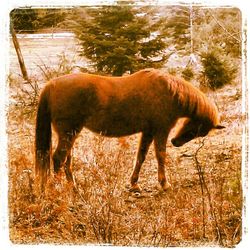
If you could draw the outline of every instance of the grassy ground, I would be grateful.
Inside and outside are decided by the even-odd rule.
[[[139,197],[129,192],[127,187],[135,158],[139,135],[115,139],[108,139],[84,130],[76,141],[73,153],[73,171],[82,197],[75,195],[64,176],[60,179],[51,176],[48,182],[45,197],[40,196],[34,173],[34,130],[36,103],[36,95],[33,87],[22,85],[12,79],[10,88],[11,92],[8,120],[9,164],[9,204],[10,238],[13,243],[21,243],[36,244],[40,243],[101,244],[107,244],[129,246],[209,246],[220,245],[232,247],[239,243],[241,239],[242,207],[242,187],[241,170],[242,148],[242,127],[244,119],[241,114],[241,91],[240,86],[228,86],[214,93],[207,93],[217,102],[226,129],[212,134],[203,140],[198,139],[180,148],[175,148],[168,143],[167,148],[169,159],[166,169],[173,188],[167,193],[162,192],[157,183],[157,165],[152,145],[140,174],[140,184],[142,188],[142,193]],[[54,147],[56,139],[52,139]]]

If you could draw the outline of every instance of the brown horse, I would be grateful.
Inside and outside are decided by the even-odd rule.
[[[168,189],[170,185],[165,176],[164,164],[166,155],[166,144],[169,133],[179,118],[186,117],[185,122],[172,140],[172,144],[177,147],[197,137],[205,137],[210,130],[224,128],[219,123],[218,113],[215,105],[210,102],[205,95],[186,81],[167,74],[163,74],[153,69],[145,69],[131,75],[122,77],[108,77],[81,73],[66,75],[52,80],[46,85],[41,94],[37,112],[35,145],[36,159],[36,172],[40,175],[42,187],[46,182],[50,169],[51,141],[51,123],[58,135],[58,144],[53,156],[54,170],[57,174],[63,165],[67,179],[73,181],[71,166],[71,150],[75,140],[84,126],[94,132],[111,137],[119,137],[141,132],[141,138],[134,168],[131,178],[131,191],[139,190],[138,181],[141,166],[144,161],[151,142],[154,141],[156,156],[158,163],[158,180],[164,190]]]

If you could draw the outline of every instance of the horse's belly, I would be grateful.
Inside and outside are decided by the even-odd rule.
[[[88,118],[85,124],[85,127],[92,131],[106,136],[113,137],[118,137],[125,136],[137,133],[143,131],[145,126],[145,121],[142,120],[144,119],[137,119],[130,117],[131,118],[126,118],[122,117],[109,115],[104,117],[101,116],[103,115],[99,115]]]

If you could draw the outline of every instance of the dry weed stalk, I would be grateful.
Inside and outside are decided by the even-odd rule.
[[[214,221],[214,223],[216,231],[218,241],[220,245],[223,245],[221,229],[220,229],[217,218],[212,201],[211,196],[211,194],[206,182],[205,173],[204,175],[205,171],[204,168],[198,159],[198,155],[201,149],[204,147],[206,138],[202,138],[200,141],[199,145],[194,154],[193,157],[195,164],[196,169],[198,174],[202,197],[202,210],[203,230],[203,237],[205,240],[206,236],[206,231],[205,212],[205,191],[207,196],[207,197],[211,215]]]
[[[40,70],[42,74],[44,79],[47,81],[51,80],[53,78],[63,75],[67,74],[72,73],[75,67],[74,65],[75,63],[74,59],[70,60],[67,57],[65,53],[62,53],[62,54],[58,56],[59,61],[58,62],[55,66],[48,66],[48,62],[47,65],[42,58],[39,58],[41,62],[40,64],[36,64],[36,65]],[[53,65],[53,63],[50,63],[50,65]]]
[[[104,150],[103,146],[104,138],[101,136],[94,136],[94,157],[89,164],[87,176],[85,178],[84,186],[77,184],[75,191],[76,190],[83,205],[87,213],[88,221],[97,242],[107,244],[116,244],[118,235],[117,230],[117,226],[119,223],[120,213],[119,215],[120,206],[117,194],[117,189],[118,181],[121,177],[119,173],[120,165],[120,157],[122,157],[122,149],[118,150],[118,152],[110,158],[102,153]],[[82,193],[81,189],[84,189]]]

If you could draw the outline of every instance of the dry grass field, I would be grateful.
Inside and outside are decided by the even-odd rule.
[[[169,156],[166,168],[173,189],[163,193],[157,183],[157,164],[152,145],[141,171],[139,182],[142,189],[141,195],[132,194],[128,190],[128,184],[136,154],[139,135],[134,135],[129,137],[108,139],[92,133],[87,130],[83,130],[76,142],[73,152],[73,171],[81,196],[75,194],[63,175],[59,178],[51,175],[48,182],[45,195],[41,196],[34,171],[34,135],[37,95],[41,86],[25,84],[15,76],[10,78],[10,102],[8,112],[8,154],[9,176],[9,216],[10,238],[14,244],[37,244],[41,243],[66,244],[105,244],[125,246],[214,246],[218,245],[228,247],[236,246],[241,240],[242,234],[242,146],[242,130],[244,123],[244,118],[241,111],[242,94],[240,82],[234,86],[227,86],[213,93],[207,93],[217,104],[221,114],[222,122],[226,129],[213,133],[204,139],[197,139],[180,148],[175,148],[169,143],[166,150]],[[56,140],[54,135],[52,144],[55,148]]]
[[[168,143],[167,150],[169,157],[166,167],[173,188],[168,192],[162,192],[157,183],[157,165],[152,145],[142,169],[139,181],[143,191],[139,197],[128,192],[128,184],[135,157],[139,135],[122,138],[108,139],[84,130],[76,141],[73,153],[73,172],[76,179],[81,197],[75,194],[63,175],[59,178],[55,178],[52,173],[47,186],[45,196],[41,197],[34,172],[34,133],[36,105],[31,92],[23,89],[23,82],[12,80],[10,87],[13,93],[8,112],[9,205],[10,235],[11,242],[18,244],[22,243],[35,244],[41,243],[78,244],[107,244],[129,246],[182,246],[213,245],[234,246],[241,240],[242,213],[242,186],[241,171],[242,149],[242,128],[244,120],[241,114],[241,91],[240,84],[236,86],[228,86],[215,93],[208,94],[217,101],[222,117],[223,124],[228,128],[210,135],[205,140],[197,139],[180,148],[175,148]],[[57,142],[54,136],[53,145]]]

